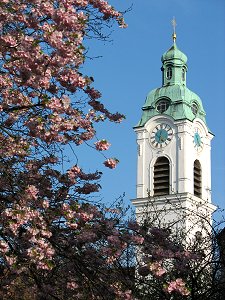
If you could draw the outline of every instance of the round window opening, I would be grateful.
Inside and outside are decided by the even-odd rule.
[[[195,103],[193,103],[191,107],[191,109],[194,115],[196,115],[198,111],[198,105]]]
[[[161,100],[157,103],[156,108],[158,112],[162,113],[166,111],[169,107],[170,103],[168,100],[164,99],[162,100]]]

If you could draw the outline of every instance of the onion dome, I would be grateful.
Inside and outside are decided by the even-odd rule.
[[[162,63],[168,62],[170,61],[175,62],[181,61],[182,64],[186,64],[187,62],[187,56],[181,51],[180,51],[176,45],[175,41],[174,43],[170,49],[163,54],[161,59]]]

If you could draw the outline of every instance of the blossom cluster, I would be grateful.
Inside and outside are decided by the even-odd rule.
[[[119,160],[115,158],[110,158],[108,159],[104,162],[104,164],[105,166],[111,169],[112,169],[116,168],[117,164],[118,164]]]
[[[190,293],[190,292],[185,285],[185,282],[180,278],[178,278],[174,281],[172,281],[165,285],[164,290],[169,293],[176,292],[177,292],[184,296],[188,296]]]
[[[108,142],[104,139],[102,140],[97,141],[99,142],[95,142],[95,146],[97,150],[101,151],[106,150],[108,150],[110,146],[110,143]]]

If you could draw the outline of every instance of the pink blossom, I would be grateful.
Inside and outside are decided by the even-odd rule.
[[[0,241],[0,252],[6,253],[9,249],[9,247],[7,243],[5,241],[1,240]]]
[[[45,200],[42,202],[43,209],[44,208],[48,208],[49,206],[49,202]]]
[[[68,223],[68,226],[72,229],[77,229],[78,228],[78,224],[76,223]]]
[[[172,293],[174,291],[178,292],[182,295],[186,296],[190,294],[190,292],[185,286],[185,284],[181,278],[179,278],[174,281],[169,282],[166,286],[165,289],[168,293]]]
[[[80,214],[80,218],[85,222],[89,221],[93,218],[93,214],[89,214],[82,212]]]
[[[76,165],[74,166],[69,170],[67,172],[68,176],[70,180],[73,180],[77,178],[81,172],[81,169]]]
[[[104,139],[102,140],[97,141],[99,142],[95,142],[95,146],[97,150],[101,151],[106,150],[108,150],[111,144]]]
[[[70,289],[72,289],[73,290],[78,288],[79,287],[77,283],[73,282],[68,282],[67,284],[67,288]]]
[[[26,191],[31,198],[36,199],[37,199],[37,195],[39,191],[38,190],[35,186],[31,185],[27,187]]]
[[[135,241],[135,243],[140,245],[144,243],[144,238],[141,236],[133,236],[132,239],[134,243]]]
[[[5,256],[7,263],[11,266],[16,263],[17,260],[15,256]]]
[[[163,269],[160,262],[154,262],[150,264],[149,267],[152,272],[155,276],[160,277],[167,272],[166,271],[164,268]]]
[[[106,264],[110,264],[109,265],[116,261],[116,257],[114,256],[109,256],[108,258],[107,256]]]
[[[119,161],[120,160],[113,158],[109,158],[111,159],[107,159],[104,163],[105,166],[110,168],[111,169],[115,168],[117,165]]]

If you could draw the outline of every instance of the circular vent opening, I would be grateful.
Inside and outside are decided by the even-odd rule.
[[[162,113],[166,111],[169,107],[170,103],[167,99],[162,99],[164,100],[161,100],[157,103],[156,108],[158,112]]]

